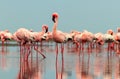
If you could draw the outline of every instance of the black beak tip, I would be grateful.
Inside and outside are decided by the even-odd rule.
[[[48,30],[47,28],[45,34],[46,32],[47,34]]]
[[[55,16],[54,17],[53,15],[52,20],[55,24]]]

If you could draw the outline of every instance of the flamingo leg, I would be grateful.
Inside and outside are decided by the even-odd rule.
[[[63,53],[64,49],[64,45],[65,44],[61,43],[61,53]]]
[[[2,53],[4,53],[4,41],[2,41]]]
[[[62,66],[61,75],[61,79],[63,78],[64,66],[64,56],[62,51]]]
[[[84,50],[84,42],[82,42],[82,50]]]
[[[56,54],[58,54],[58,44],[56,42]]]
[[[25,60],[28,61],[28,58],[30,54],[30,49],[31,51],[30,46],[27,46],[27,51],[25,55]]]
[[[75,42],[76,46],[76,50],[79,46],[79,43],[77,42]]]
[[[109,52],[109,50],[110,46],[109,48],[110,44],[108,42],[108,48],[107,48]]]
[[[35,45],[34,47],[34,51],[35,50],[42,55],[43,58],[45,58],[47,57],[43,54],[42,53],[39,49],[38,51],[38,49]]]
[[[19,79],[22,79],[22,62],[21,51],[21,45],[20,47],[20,70],[19,75]]]
[[[56,65],[55,63],[56,69],[56,79],[58,79],[58,68],[57,70],[58,66],[58,44],[56,42]]]

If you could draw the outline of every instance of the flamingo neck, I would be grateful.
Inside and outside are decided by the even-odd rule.
[[[45,27],[42,27],[42,32],[44,33],[46,31]]]
[[[57,29],[58,23],[58,21],[56,21],[53,26],[53,33],[55,33]]]

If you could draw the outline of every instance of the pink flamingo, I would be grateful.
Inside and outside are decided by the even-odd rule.
[[[58,12],[57,14],[56,12],[52,14],[52,19],[54,23],[52,32],[53,40],[57,43],[61,43],[61,47],[63,52],[64,44],[62,44],[72,39],[72,36],[71,38],[70,34],[62,32],[62,31],[57,30],[58,23],[58,19],[59,17]]]
[[[52,19],[54,23],[52,32],[53,38],[53,40],[57,43],[62,43],[66,42],[66,37],[64,33],[58,30],[57,31],[58,21],[58,12],[57,14],[56,12],[52,14]],[[61,44],[62,50],[63,52],[64,45]]]
[[[73,43],[77,44],[76,45],[76,48],[78,48],[80,44],[80,34],[82,33],[78,32],[72,32],[71,34],[73,38]]]
[[[74,30],[72,31],[71,31],[70,35],[71,35],[73,43],[74,44],[76,45],[76,48],[78,48],[80,44],[79,45],[80,40],[79,42],[80,37],[79,39],[81,32]]]
[[[117,28],[117,32],[114,37],[115,38],[116,46],[117,53],[120,53],[120,28]]]
[[[41,42],[41,41],[46,39],[44,36],[44,34],[48,32],[48,26],[46,25],[42,25],[42,31],[40,32],[32,32],[34,39],[35,42]]]
[[[4,42],[8,40],[11,40],[12,38],[12,34],[7,30],[3,31],[1,31],[0,34],[1,42],[2,40],[2,45],[4,45]]]
[[[28,29],[22,28],[18,29],[13,35],[13,39],[16,41],[21,43],[21,45],[23,45],[29,42],[34,40],[34,39],[31,33]]]
[[[6,41],[6,45],[8,40],[12,40],[12,34],[7,30],[4,31],[2,31],[0,32],[0,36],[2,43],[2,52],[4,52],[4,44]]]
[[[94,35],[90,32],[89,32],[86,30],[81,33],[77,34],[74,36],[74,40],[77,44],[77,48],[79,45],[81,49],[82,48],[83,51],[84,47],[84,46],[87,42],[88,44],[88,48],[92,48],[92,44],[94,37]]]
[[[87,36],[88,48],[92,49],[93,45],[92,42],[93,44],[94,34],[93,33],[86,30],[85,29],[84,34],[87,34],[84,36],[88,35]]]
[[[115,40],[119,43],[120,43],[120,27],[119,29],[118,27],[117,32],[115,36]]]
[[[46,40],[47,37],[44,35],[47,34],[48,30],[48,26],[46,25],[42,25],[42,31],[40,32],[35,32],[31,31],[32,35],[34,39],[34,42],[35,42],[37,42],[37,45],[35,45],[35,43],[34,44],[34,49],[39,52],[40,52],[42,51],[38,50],[38,41],[39,42],[41,42],[40,46],[41,44],[41,50],[42,48],[42,41],[45,40]],[[44,54],[43,57],[45,58]]]
[[[104,44],[104,35],[101,33],[97,33],[93,36],[95,36],[94,41],[95,45],[96,43],[96,48],[98,48],[99,50],[100,46]]]
[[[105,43],[108,43],[108,50],[112,49],[110,48],[114,49],[114,43],[115,39],[114,38],[113,32],[110,28],[110,31],[109,29],[105,35],[104,33],[104,39]]]
[[[34,40],[32,34],[31,36],[31,32],[27,29],[25,28],[21,28],[17,30],[13,35],[13,39],[18,42],[19,42],[20,46],[20,53],[22,53],[22,56],[23,54],[26,59],[28,59],[28,56],[30,52],[30,45],[26,45],[29,44],[30,44],[30,42]],[[25,56],[24,54],[23,50],[24,51],[28,51],[25,53]]]
[[[29,56],[31,50],[30,45],[32,42],[33,40],[34,42],[34,38],[32,32],[27,29],[23,28],[18,29],[14,34],[13,34],[15,38],[14,39],[19,42],[20,42],[20,50],[22,51],[21,47],[23,46],[21,45],[25,46],[26,49],[28,49],[26,54],[25,55],[26,60],[28,60],[28,56]],[[43,57],[44,58],[46,57],[38,50],[34,47],[34,49],[40,53]]]

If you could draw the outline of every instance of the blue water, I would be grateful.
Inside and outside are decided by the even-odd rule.
[[[71,44],[68,47],[68,44],[65,44],[63,54],[61,52],[61,47],[59,44],[58,51],[58,55],[56,54],[55,43],[49,43],[49,46],[48,43],[44,43],[42,47],[40,46],[39,45],[39,50],[42,50],[46,57],[44,60],[41,55],[37,53],[33,48],[32,50],[32,54],[30,54],[29,59],[28,61],[19,61],[24,57],[20,57],[20,47],[18,46],[4,46],[4,50],[2,50],[2,45],[0,48],[1,48],[0,57],[0,79],[20,79],[19,77],[17,76],[21,74],[21,79],[59,79],[111,79],[120,78],[120,60],[119,55],[114,52],[113,50],[109,51],[106,50],[106,46],[102,47],[101,50],[94,49],[90,50],[89,51],[86,47],[84,50],[76,49],[75,50],[75,46]],[[22,69],[24,70],[19,70]]]

